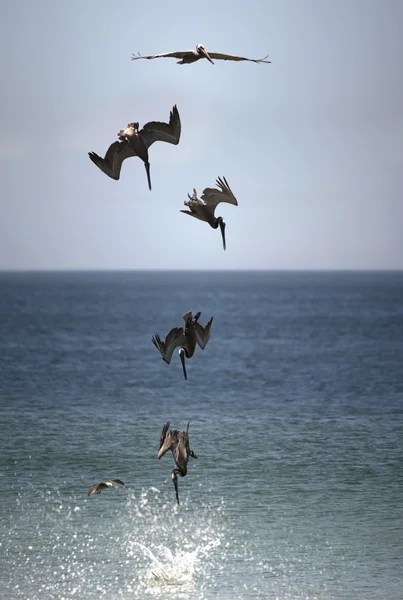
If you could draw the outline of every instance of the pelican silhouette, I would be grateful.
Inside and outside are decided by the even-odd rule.
[[[152,55],[145,56],[132,54],[132,60],[145,59],[152,59],[164,57],[171,57],[179,59],[176,64],[191,64],[203,58],[214,64],[212,59],[219,60],[244,61],[248,61],[256,63],[271,63],[271,61],[266,60],[268,55],[261,59],[253,59],[227,54],[212,52],[207,52],[205,48],[202,44],[198,44],[195,50],[178,51]]]
[[[158,460],[169,450],[171,450],[176,466],[172,471],[171,475],[175,489],[176,497],[179,506],[178,479],[178,474],[182,477],[186,476],[187,472],[187,464],[190,457],[197,459],[197,455],[190,449],[188,432],[189,426],[189,422],[188,422],[186,431],[173,430],[169,430],[170,421],[169,421],[163,426],[158,453]]]
[[[88,492],[88,496],[90,496],[95,493],[99,494],[104,490],[113,487],[113,483],[120,484],[118,485],[124,486],[125,484],[121,480],[117,479],[109,479],[104,482],[100,482],[95,484],[91,486]]]
[[[119,141],[113,142],[108,149],[103,159],[93,151],[88,153],[91,160],[107,175],[115,180],[119,180],[122,163],[127,158],[137,156],[143,160],[145,166],[148,182],[149,189],[151,190],[150,166],[148,151],[149,147],[156,141],[162,141],[176,145],[179,143],[181,132],[181,123],[178,110],[175,104],[170,113],[169,123],[152,121],[144,125],[143,129],[139,130],[139,122],[130,123],[123,129],[118,132]]]
[[[215,217],[214,213],[217,206],[220,202],[225,202],[237,206],[238,202],[230,188],[225,177],[222,180],[219,176],[216,181],[217,186],[221,189],[211,188],[205,188],[199,200],[195,189],[193,189],[193,196],[188,195],[189,200],[184,202],[185,206],[188,206],[190,210],[181,210],[180,212],[184,213],[206,222],[213,228],[216,229],[220,226],[222,237],[224,250],[226,250],[225,229],[226,225],[222,217]]]
[[[187,380],[187,374],[185,362],[185,358],[191,358],[195,352],[196,342],[203,350],[208,343],[210,336],[210,332],[213,316],[204,328],[198,321],[201,313],[199,311],[192,321],[192,312],[190,311],[183,316],[185,326],[173,328],[166,337],[164,343],[156,333],[152,338],[152,341],[161,354],[163,360],[169,365],[175,347],[179,347],[179,354],[181,361],[185,380]]]

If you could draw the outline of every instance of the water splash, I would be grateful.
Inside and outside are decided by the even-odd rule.
[[[221,545],[224,533],[211,516],[211,511],[196,513],[184,504],[178,509],[177,505],[163,503],[159,497],[159,490],[149,489],[136,500],[132,498],[129,502],[132,506],[137,528],[129,535],[127,542],[129,556],[133,559],[138,582],[141,587],[152,595],[159,595],[165,586],[175,587],[175,594],[181,596],[193,588],[198,580],[203,579],[222,560],[214,556],[214,549]],[[150,491],[156,492],[152,502],[148,502]]]
[[[154,550],[159,553],[159,559],[149,548],[138,542],[134,541],[133,544],[141,549],[145,555],[151,559],[152,563],[150,573],[152,578],[160,582],[180,584],[184,583],[188,583],[193,580],[195,573],[195,566],[197,555],[197,550],[191,552],[179,551],[175,554],[168,548],[161,546]]]

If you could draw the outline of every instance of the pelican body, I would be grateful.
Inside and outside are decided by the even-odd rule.
[[[176,497],[179,506],[178,479],[178,474],[182,477],[186,476],[187,472],[187,464],[190,457],[197,459],[197,455],[190,449],[188,432],[189,426],[189,421],[188,423],[186,431],[173,430],[169,430],[170,421],[169,421],[163,426],[158,453],[158,460],[169,450],[171,450],[176,466],[172,471],[171,475],[175,489]]]
[[[126,128],[121,129],[117,135],[120,141],[117,141],[111,144],[103,158],[93,152],[88,153],[91,160],[107,175],[115,180],[119,180],[122,163],[127,158],[136,156],[140,158],[144,163],[146,171],[149,189],[151,189],[150,167],[148,149],[155,141],[162,141],[176,145],[179,143],[181,132],[181,123],[178,110],[175,104],[170,113],[169,123],[161,122],[149,122],[139,131],[139,122],[129,123]]]
[[[215,217],[215,209],[220,202],[225,202],[237,206],[238,202],[231,190],[225,177],[219,178],[215,181],[219,189],[213,188],[205,188],[199,200],[197,197],[197,192],[193,188],[193,196],[188,195],[189,200],[183,203],[191,210],[180,210],[184,213],[206,222],[214,229],[220,227],[222,238],[224,251],[226,248],[225,229],[226,225],[222,217]]]
[[[88,492],[88,496],[90,496],[95,493],[99,494],[104,490],[113,487],[113,483],[116,483],[122,486],[124,486],[124,482],[118,479],[109,479],[104,482],[100,482],[95,484],[91,486]]]
[[[179,354],[181,361],[185,380],[187,380],[187,373],[186,369],[185,358],[191,358],[195,351],[197,343],[203,350],[208,343],[210,336],[210,332],[213,316],[205,327],[197,323],[201,313],[197,313],[193,319],[192,312],[188,312],[183,317],[185,326],[173,328],[166,337],[164,343],[156,333],[152,338],[152,341],[161,354],[163,360],[169,365],[174,349],[179,347]]]
[[[194,50],[193,49],[185,51],[178,51],[152,55],[145,56],[139,55],[132,55],[132,60],[145,59],[152,59],[166,57],[178,58],[177,64],[191,64],[203,58],[207,59],[211,64],[215,64],[212,59],[219,60],[244,61],[248,61],[256,63],[270,63],[271,61],[266,60],[268,55],[261,59],[253,59],[227,54],[212,52],[207,52],[205,48],[202,44],[198,44]]]

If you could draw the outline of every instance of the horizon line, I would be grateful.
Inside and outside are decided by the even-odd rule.
[[[235,272],[309,272],[403,272],[403,268],[381,268],[359,267],[355,268],[331,267],[329,268],[253,268],[237,269],[233,268],[223,269],[215,269],[201,268],[191,269],[171,268],[167,269],[161,268],[75,268],[0,268],[0,273],[96,273],[110,273],[153,272]]]

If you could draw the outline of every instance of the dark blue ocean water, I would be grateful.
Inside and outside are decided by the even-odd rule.
[[[0,473],[0,597],[7,599],[137,598],[242,599],[401,600],[403,589],[403,273],[119,272],[111,273],[0,273]],[[214,315],[210,343],[187,362],[188,381],[184,381],[177,353],[168,367],[150,341],[153,334],[166,335],[187,310],[200,311],[203,326]],[[165,421],[182,430],[190,419],[190,444],[199,459],[190,461],[187,477],[179,480],[181,505],[177,508],[171,479],[172,455],[156,460],[160,433]],[[121,478],[127,485],[87,498],[87,490],[94,482],[112,477]]]

